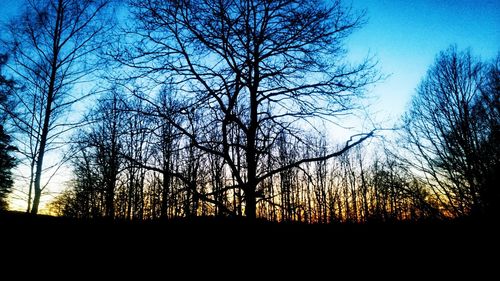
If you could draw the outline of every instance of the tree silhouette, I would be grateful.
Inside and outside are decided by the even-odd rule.
[[[490,66],[473,57],[469,51],[460,52],[453,46],[438,55],[434,64],[430,69],[418,88],[410,109],[405,118],[405,131],[408,151],[416,155],[415,167],[419,168],[427,182],[435,193],[436,198],[447,208],[448,215],[460,216],[492,214],[493,205],[498,206],[498,187],[492,186],[492,181],[496,181],[499,155],[498,138],[499,110],[498,63]]]
[[[133,77],[152,77],[157,82],[166,83],[165,75],[175,75],[173,83],[183,94],[183,106],[179,111],[187,122],[181,124],[174,122],[158,108],[157,113],[183,133],[197,149],[222,159],[234,178],[234,183],[226,185],[225,190],[232,189],[236,195],[243,190],[245,215],[249,218],[255,218],[257,200],[260,196],[259,185],[268,178],[304,163],[327,159],[341,154],[371,135],[365,134],[350,140],[338,151],[328,153],[322,156],[299,159],[292,163],[265,171],[260,168],[264,166],[266,153],[281,134],[286,133],[300,141],[304,140],[300,134],[313,118],[331,119],[341,114],[349,113],[354,107],[355,99],[361,96],[363,87],[377,79],[373,66],[368,60],[354,67],[344,62],[345,49],[342,41],[364,22],[361,15],[355,15],[338,1],[259,1],[240,0],[231,1],[132,1],[132,12],[137,22],[128,33],[137,39],[133,48],[119,49],[115,58],[125,65],[137,71]],[[196,115],[203,115],[203,126],[193,124]],[[217,139],[208,139],[209,132],[218,131]]]
[[[126,120],[124,110],[126,106],[123,95],[118,92],[113,90],[102,97],[97,103],[96,107],[92,110],[88,121],[93,125],[88,128],[78,131],[76,138],[74,165],[76,178],[74,182],[74,188],[76,192],[75,197],[78,202],[83,203],[83,208],[82,216],[87,217],[105,217],[111,219],[115,217],[115,205],[116,194],[120,184],[119,179],[119,175],[122,169],[125,164],[122,156],[123,146],[123,138],[126,128],[125,124]],[[120,206],[126,208],[126,201]]]
[[[0,124],[0,210],[7,209],[8,204],[7,201],[7,197],[11,190],[13,184],[12,173],[11,169],[15,167],[15,158],[8,153],[15,151],[14,147],[10,145],[10,137],[5,133],[4,128],[2,124]]]
[[[481,130],[485,137],[482,141],[480,153],[480,160],[483,169],[480,193],[485,214],[496,218],[500,212],[500,189],[497,184],[500,180],[500,176],[497,171],[500,169],[500,149],[499,145],[500,141],[500,55],[498,55],[495,61],[488,67],[487,80],[481,91],[481,96],[480,100],[474,109],[480,121],[476,130]]]
[[[4,125],[12,110],[10,100],[12,93],[14,90],[14,81],[6,78],[2,72],[4,66],[7,60],[7,55],[0,54],[0,210],[6,209],[8,205],[7,198],[8,194],[12,191],[13,182],[11,169],[15,167],[15,158],[8,153],[17,149],[10,145],[11,137],[5,132]]]
[[[85,96],[75,94],[72,90],[74,86],[96,68],[91,55],[105,43],[100,36],[110,23],[101,20],[101,16],[110,1],[104,0],[95,1],[87,0],[82,1],[70,0],[47,0],[39,1],[29,0],[25,2],[24,11],[20,17],[13,20],[7,27],[8,32],[5,44],[11,49],[13,62],[10,68],[13,72],[24,90],[18,91],[17,100],[18,107],[15,124],[18,128],[20,151],[28,158],[31,171],[28,205],[32,213],[37,213],[44,184],[42,182],[42,173],[48,167],[44,167],[44,158],[47,152],[61,147],[56,139],[76,124],[62,118],[71,106]],[[32,188],[34,192],[32,206],[30,206]]]

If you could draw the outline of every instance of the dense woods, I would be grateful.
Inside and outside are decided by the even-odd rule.
[[[498,172],[500,161],[500,56],[495,62],[475,58],[471,50],[462,51],[453,46],[440,52],[417,88],[409,108],[387,138],[384,130],[375,127],[332,138],[331,131],[357,112],[370,85],[383,82],[375,61],[369,57],[357,65],[347,60],[346,38],[365,23],[365,17],[339,1],[301,0],[175,0],[130,1],[127,5],[108,1],[44,0],[26,2],[25,12],[8,26],[9,33],[2,40],[2,49],[9,57],[1,57],[0,96],[1,109],[0,146],[0,177],[8,176],[14,165],[12,155],[28,170],[27,211],[36,214],[42,193],[62,166],[70,166],[72,174],[64,190],[53,199],[48,207],[53,214],[86,219],[99,218],[133,220],[148,220],[203,216],[260,218],[272,221],[296,221],[310,223],[422,221],[455,218],[498,218],[500,197]],[[0,203],[4,200],[13,182],[5,181],[0,185]],[[43,156],[52,151],[60,152],[47,165]],[[3,132],[4,126],[13,140]]]

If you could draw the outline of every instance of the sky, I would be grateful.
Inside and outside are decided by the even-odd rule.
[[[376,112],[376,120],[387,124],[397,120],[405,110],[418,84],[425,75],[427,70],[432,64],[437,54],[455,43],[459,50],[470,48],[473,54],[485,60],[490,60],[496,57],[500,50],[500,0],[352,0],[352,5],[355,10],[366,10],[368,23],[349,38],[348,47],[352,57],[356,59],[362,58],[368,54],[374,55],[378,60],[381,73],[388,76],[385,80],[380,82],[369,94],[376,100],[372,103],[371,110]]]
[[[344,4],[351,5],[355,11],[365,10],[367,14],[367,22],[365,26],[355,32],[346,42],[350,61],[359,61],[368,55],[374,56],[379,62],[378,66],[382,74],[388,76],[368,91],[370,97],[369,102],[370,106],[369,111],[373,113],[372,119],[383,126],[390,127],[394,125],[405,110],[420,80],[424,77],[427,70],[432,64],[436,55],[454,43],[461,50],[470,48],[475,55],[485,60],[492,60],[500,51],[500,0],[344,0]],[[4,22],[18,10],[20,0],[0,0],[0,23]]]

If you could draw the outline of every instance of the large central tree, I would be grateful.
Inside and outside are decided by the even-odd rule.
[[[118,60],[139,71],[136,77],[153,77],[155,82],[174,84],[183,98],[178,112],[184,116],[182,124],[171,119],[169,115],[158,112],[166,121],[171,122],[190,139],[191,144],[203,151],[221,158],[230,171],[235,181],[223,190],[240,189],[244,192],[245,213],[248,218],[256,218],[256,203],[260,195],[259,184],[271,176],[304,163],[325,159],[339,155],[372,134],[364,134],[349,140],[338,150],[316,157],[301,159],[283,166],[271,167],[265,164],[266,157],[272,157],[271,149],[281,134],[289,134],[302,144],[306,142],[303,132],[317,124],[313,119],[318,118],[330,120],[336,116],[350,112],[355,107],[354,99],[361,96],[363,88],[377,79],[373,66],[368,60],[358,65],[352,65],[345,62],[344,39],[362,24],[362,15],[356,15],[338,1],[298,0],[271,1],[267,0],[151,0],[147,1],[133,1],[132,10],[137,25],[133,27],[132,38],[138,38],[134,47],[119,51]],[[209,137],[209,132],[218,132],[218,138]]]

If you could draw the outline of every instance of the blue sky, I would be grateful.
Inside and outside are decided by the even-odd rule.
[[[416,87],[425,74],[438,52],[445,49],[452,44],[456,44],[459,49],[471,48],[474,54],[486,60],[494,58],[500,50],[500,0],[344,0],[344,4],[351,5],[356,10],[366,10],[368,23],[348,38],[348,50],[353,61],[360,60],[368,54],[375,55],[379,62],[379,67],[383,74],[389,75],[387,79],[381,82],[374,88],[370,90],[370,110],[376,113],[374,119],[383,122],[387,125],[399,118],[404,111]],[[22,1],[18,0],[0,0],[0,22],[4,21],[16,11]]]
[[[0,3],[0,21],[3,23],[9,17],[16,13],[19,7],[23,0],[1,0]]]
[[[471,48],[473,54],[485,60],[493,59],[500,50],[500,0],[351,0],[353,8],[358,10],[362,9],[366,10],[368,23],[349,38],[348,48],[353,58],[358,59],[364,56],[369,52],[378,58],[380,69],[389,77],[374,88],[371,93],[375,100],[370,109],[377,112],[376,119],[390,123],[396,121],[404,111],[416,87],[432,63],[438,52],[445,49],[452,44],[456,44],[459,49]]]

